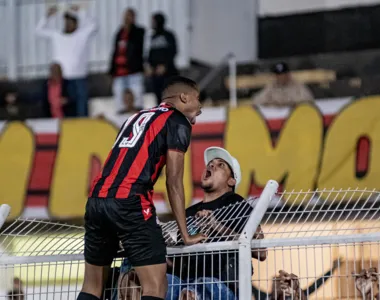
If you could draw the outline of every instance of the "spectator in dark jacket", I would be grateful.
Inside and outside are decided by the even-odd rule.
[[[152,16],[152,28],[154,31],[151,42],[148,61],[149,65],[147,69],[147,75],[151,77],[151,81],[158,104],[161,102],[161,97],[162,89],[167,78],[178,74],[178,70],[176,68],[174,60],[177,53],[176,39],[173,33],[165,29],[165,15],[158,13]]]
[[[131,89],[135,97],[135,108],[143,108],[143,94],[144,90],[143,63],[144,38],[145,30],[135,25],[135,11],[130,8],[125,11],[123,23],[116,35],[114,43],[114,48],[112,54],[109,73],[113,78],[113,93],[115,98],[116,110],[119,112],[125,109],[123,100],[124,96],[124,91],[127,89]]]
[[[76,113],[75,101],[69,97],[68,88],[68,80],[63,79],[61,66],[57,63],[53,63],[50,67],[50,72],[48,80],[45,82],[43,94],[43,111],[44,117],[55,118],[74,117]]]

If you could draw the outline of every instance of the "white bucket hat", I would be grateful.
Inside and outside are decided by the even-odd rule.
[[[225,161],[230,167],[233,173],[233,176],[236,181],[235,188],[236,189],[238,185],[241,181],[241,171],[240,166],[236,158],[232,157],[228,151],[222,148],[218,147],[208,147],[204,152],[204,160],[207,167],[208,163],[214,159],[219,158]]]

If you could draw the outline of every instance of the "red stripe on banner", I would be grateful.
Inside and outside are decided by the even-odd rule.
[[[203,188],[197,187],[195,188],[194,189],[193,194],[193,198],[197,198],[202,199],[204,196],[204,191],[201,189]]]
[[[287,121],[289,117],[285,117],[287,118],[275,119],[267,119],[266,121],[270,130],[273,131],[280,131],[283,127],[286,121]],[[329,126],[333,120],[335,118],[336,114],[332,114],[330,115],[324,115],[323,118],[324,124],[325,126]]]
[[[30,177],[29,190],[49,190],[52,179],[52,175],[57,151],[53,150],[47,151],[37,151],[35,154],[33,165]]]
[[[144,138],[144,141],[137,155],[126,176],[120,185],[116,194],[116,198],[128,198],[132,184],[137,180],[141,173],[149,157],[148,149],[150,145],[154,140],[159,132],[161,131],[165,124],[167,120],[173,112],[172,110],[170,113],[166,113],[159,116],[153,121],[148,130]]]
[[[107,197],[108,191],[108,190],[112,184],[117,175],[123,161],[128,151],[128,148],[120,148],[120,151],[116,161],[112,169],[110,174],[106,179],[100,191],[99,192],[99,197]]]
[[[207,133],[207,135],[217,134],[221,134],[224,133],[226,123],[224,122],[216,122],[214,123],[200,123],[193,126],[192,133],[194,136],[201,135]]]
[[[36,134],[36,143],[39,145],[55,145],[57,144],[59,139],[59,135],[57,134]]]
[[[324,115],[323,117],[324,125],[325,127],[330,125],[335,117],[336,115],[334,114],[332,115]]]
[[[267,122],[268,126],[271,131],[280,131],[283,126],[286,120],[287,119],[268,119]]]
[[[357,145],[356,162],[356,171],[358,172],[365,173],[368,171],[370,155],[370,141],[368,137],[361,137],[358,141]]]
[[[43,196],[31,195],[27,197],[27,207],[48,207],[48,201],[49,199],[47,195],[45,196]]]

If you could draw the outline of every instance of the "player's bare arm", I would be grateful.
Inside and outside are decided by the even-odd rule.
[[[169,200],[173,213],[178,224],[178,227],[185,244],[190,245],[200,242],[206,238],[203,234],[199,234],[191,236],[188,233],[186,224],[185,205],[185,201],[183,181],[184,169],[184,153],[177,151],[169,150],[167,154],[166,171],[166,183]]]

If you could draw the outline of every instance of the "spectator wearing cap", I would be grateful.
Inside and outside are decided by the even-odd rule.
[[[248,202],[244,201],[244,197],[234,192],[241,180],[241,170],[238,161],[225,149],[218,147],[210,147],[205,150],[204,155],[205,168],[201,177],[201,184],[204,194],[202,201],[186,209],[186,217],[202,218],[212,216],[216,219],[208,239],[212,242],[214,238],[218,238],[218,232],[222,234],[228,232],[232,234],[242,232],[244,225],[244,216],[251,214],[252,208]],[[216,254],[187,257],[183,256],[168,261],[168,271],[167,278],[170,286],[165,299],[184,299],[179,296],[187,296],[191,299],[214,299],[233,300],[238,299],[238,287],[237,283],[238,265],[236,256],[232,254]],[[220,220],[221,216],[213,215],[213,211],[241,202],[242,206],[228,214],[231,221]],[[267,249],[254,249],[251,256],[263,262],[267,258]],[[194,234],[200,231],[196,221],[188,230]],[[259,226],[254,238],[262,239],[264,237]],[[199,296],[203,294],[205,298]]]
[[[156,96],[157,106],[161,101],[162,90],[166,79],[172,76],[178,75],[178,71],[175,65],[175,57],[177,53],[177,46],[176,39],[173,33],[165,28],[166,18],[162,13],[157,13],[152,16],[151,26],[154,32],[151,40],[148,61],[146,72],[147,76],[151,78],[152,87]]]
[[[281,62],[276,64],[272,67],[272,72],[275,76],[275,80],[271,83],[270,83],[253,97],[253,105],[272,106],[279,107],[292,106],[304,102],[309,102],[314,100],[313,96],[309,88],[303,84],[298,82],[292,78],[288,65],[285,63]]]
[[[48,9],[46,16],[41,19],[36,28],[36,34],[41,37],[47,38],[51,41],[52,47],[52,58],[54,62],[59,64],[62,68],[63,78],[67,80],[68,97],[76,102],[76,116],[87,116],[88,106],[87,108],[88,96],[87,79],[88,69],[87,69],[89,53],[89,44],[90,38],[96,31],[96,25],[94,21],[87,17],[84,11],[77,5],[72,5],[64,14],[64,28],[63,32],[49,28],[49,21],[58,11],[57,6],[53,6]]]
[[[131,90],[134,96],[134,105],[135,109],[142,109],[144,105],[143,100],[144,87],[143,64],[144,38],[145,30],[135,24],[136,14],[134,10],[130,8],[127,8],[124,14],[123,22],[115,37],[111,60],[110,63],[109,73],[112,77],[112,86],[116,109],[117,113],[121,113],[127,108],[123,100],[125,90],[127,89]]]

